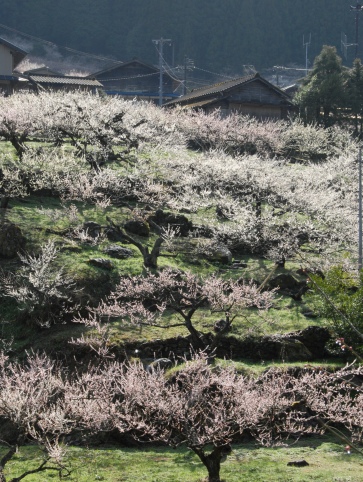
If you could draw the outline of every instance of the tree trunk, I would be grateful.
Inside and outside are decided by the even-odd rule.
[[[158,269],[157,268],[157,262],[159,255],[160,257],[160,252],[161,246],[164,240],[161,236],[157,238],[152,249],[150,254],[147,247],[145,247],[143,255],[144,261],[144,266],[148,268]]]
[[[16,445],[12,445],[11,447],[10,445],[8,452],[1,458],[0,463],[0,482],[6,482],[6,479],[3,471],[4,471],[5,466],[12,458],[16,452],[17,448],[17,446]]]
[[[10,199],[8,196],[4,196],[0,198],[0,209],[6,209],[8,206]]]
[[[199,350],[205,350],[206,346],[204,342],[202,341],[201,337],[201,333],[196,330],[192,323],[190,319],[186,318],[184,320],[185,322],[185,326],[191,335],[193,348]]]
[[[145,253],[143,256],[144,260],[144,264],[145,268],[148,268],[157,269],[157,262],[158,256],[152,253]]]
[[[206,465],[208,472],[208,482],[221,482],[220,475],[220,459],[209,459]]]
[[[16,151],[18,156],[19,160],[21,160],[26,150],[26,147],[23,140],[17,138],[16,135],[12,135],[9,139],[12,145]]]
[[[212,451],[209,455],[206,455],[203,449],[196,448],[190,447],[198,456],[204,465],[207,469],[208,473],[208,482],[221,482],[220,475],[221,460],[231,451],[231,447],[227,444],[222,446],[214,447]]]

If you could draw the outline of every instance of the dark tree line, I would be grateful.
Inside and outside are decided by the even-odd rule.
[[[57,44],[88,52],[110,56],[125,61],[136,56],[153,63],[158,59],[152,40],[162,37],[173,39],[173,54],[170,47],[165,49],[166,58],[171,64],[173,55],[176,63],[182,63],[185,55],[193,59],[197,65],[214,70],[240,73],[244,64],[253,64],[258,70],[278,64],[305,63],[305,53],[302,43],[303,35],[313,34],[308,57],[315,58],[323,44],[340,46],[340,37],[342,30],[346,33],[350,42],[354,42],[355,36],[354,14],[350,9],[351,0],[316,1],[312,0],[184,0],[180,2],[172,2],[165,0],[105,0],[101,2],[93,0],[54,2],[50,0],[0,0],[3,24],[32,35],[49,40]],[[9,34],[7,30],[0,29],[0,35]],[[37,46],[39,53],[48,47]]]

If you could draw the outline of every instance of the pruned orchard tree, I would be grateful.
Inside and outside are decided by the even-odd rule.
[[[18,482],[28,475],[48,471],[56,471],[60,475],[68,473],[64,461],[65,446],[60,444],[66,435],[71,433],[81,441],[83,436],[116,430],[131,433],[137,440],[159,442],[175,447],[184,443],[196,454],[207,470],[209,482],[220,482],[221,463],[231,451],[231,446],[242,434],[252,437],[260,444],[270,446],[288,439],[296,440],[304,434],[321,433],[327,430],[358,452],[363,432],[362,369],[350,366],[334,373],[306,369],[296,376],[284,371],[270,370],[258,378],[242,376],[231,367],[212,366],[210,357],[203,353],[195,354],[170,377],[157,367],[147,371],[141,363],[104,360],[96,366],[74,373],[53,362],[45,356],[29,355],[24,363],[12,362],[2,353],[0,359],[0,417],[15,424],[18,442],[9,446],[0,461],[0,481],[6,482],[5,469],[18,447],[34,440],[45,452],[44,460],[35,468],[27,471],[7,482]]]
[[[113,146],[124,146],[126,149],[125,153],[129,153],[130,149],[137,148],[138,144],[137,138],[124,123],[125,111],[126,104],[106,97],[104,98],[87,93],[49,94],[43,94],[45,100],[44,104],[48,107],[44,113],[44,119],[49,122],[44,126],[47,137],[58,144],[69,142],[75,147],[75,151],[78,156],[83,158],[89,163],[91,167],[96,168],[110,160],[116,160],[117,156],[113,150]],[[144,123],[141,118],[138,124]]]
[[[111,219],[107,217],[108,225],[119,237],[123,241],[131,244],[137,247],[143,258],[143,264],[146,269],[156,269],[158,266],[158,257],[167,255],[163,254],[161,249],[163,244],[167,244],[177,233],[173,228],[162,228],[153,221],[149,219],[147,224],[151,224],[153,230],[157,233],[157,237],[153,243],[152,247],[150,249],[147,243],[143,243],[136,237],[127,232],[123,226],[115,224]],[[135,222],[146,223],[145,219],[141,218]]]
[[[353,440],[361,440],[363,424],[362,409],[362,385],[350,384],[359,371],[350,368],[333,376],[325,372],[320,374],[308,372],[296,378],[285,371],[269,371],[257,379],[240,375],[230,368],[213,367],[204,353],[195,356],[170,378],[158,369],[146,371],[141,364],[134,363],[126,364],[122,370],[115,369],[115,364],[110,365],[110,372],[105,377],[114,379],[111,389],[113,396],[109,412],[115,427],[121,431],[131,430],[136,438],[143,440],[158,441],[173,447],[184,444],[198,456],[208,472],[208,482],[220,482],[221,464],[231,451],[231,444],[242,435],[253,437],[259,444],[270,446],[288,439],[295,441],[304,434],[321,433],[330,429],[339,440],[354,446]],[[344,425],[347,430],[345,435],[334,428],[334,423]],[[94,395],[102,397],[104,392],[100,394],[95,390]]]
[[[213,233],[216,240],[226,245],[235,253],[257,253],[269,256],[271,250],[277,251],[280,243],[282,254],[293,253],[303,244],[308,245],[310,250],[324,255],[324,259],[331,259],[343,249],[350,250],[354,247],[357,234],[356,211],[357,207],[356,188],[357,164],[353,152],[340,157],[334,157],[322,163],[300,164],[291,164],[285,159],[275,160],[261,159],[256,156],[232,157],[220,151],[211,152],[194,156],[179,152],[175,150],[166,158],[161,158],[160,164],[164,179],[168,179],[173,187],[172,191],[173,195],[166,203],[169,208],[177,210],[188,210],[197,213],[205,212],[205,218],[199,213],[199,222],[204,224]],[[210,222],[213,211],[224,222]]]
[[[19,255],[22,265],[16,272],[0,272],[1,287],[0,296],[12,298],[17,301],[19,310],[24,321],[29,324],[47,327],[55,323],[64,322],[65,318],[76,311],[79,307],[76,300],[75,284],[56,263],[58,250],[53,241],[42,246],[39,255]]]
[[[63,397],[65,386],[62,372],[59,366],[44,356],[34,355],[29,356],[25,364],[10,362],[4,353],[0,354],[0,417],[12,423],[16,432],[16,443],[11,444],[3,440],[0,441],[8,447],[6,453],[0,457],[0,482],[6,482],[4,470],[7,464],[12,458],[20,446],[32,441],[36,443],[44,453],[44,458],[36,468],[25,471],[19,476],[9,479],[9,482],[18,482],[29,475],[47,471],[56,472],[60,475],[70,473],[62,463],[63,449],[60,444],[62,437],[71,431],[75,425],[73,420],[69,417],[67,408],[63,401]]]
[[[246,432],[257,437],[259,441],[271,443],[276,438],[283,437],[283,432],[290,433],[296,430],[292,418],[284,416],[293,402],[286,389],[286,380],[267,380],[259,386],[255,380],[240,376],[230,369],[213,369],[204,356],[197,356],[189,362],[168,382],[162,372],[157,370],[146,372],[140,364],[130,365],[123,375],[121,383],[116,379],[115,392],[122,401],[119,412],[115,412],[117,427],[120,422],[121,429],[126,425],[133,429],[135,435],[141,438],[147,436],[150,440],[162,442],[174,448],[184,443],[196,454],[207,470],[209,482],[220,482],[220,474],[221,464],[231,451],[231,444],[236,436]],[[274,415],[281,412],[280,421]]]
[[[125,322],[137,325],[151,325],[163,328],[183,326],[189,331],[193,348],[212,351],[218,340],[217,336],[213,342],[196,329],[195,324],[196,313],[207,306],[213,313],[221,313],[224,317],[223,329],[219,330],[220,335],[229,331],[233,321],[238,316],[247,316],[242,313],[244,309],[254,307],[262,311],[266,310],[272,306],[275,291],[265,291],[261,292],[255,284],[222,279],[215,276],[203,280],[191,273],[184,273],[167,268],[156,274],[123,278],[109,296],[95,308],[89,308],[90,317],[75,317],[74,321],[92,325],[96,325],[111,319],[121,319]],[[177,322],[165,323],[162,316],[167,312],[177,314]]]
[[[11,143],[15,150],[20,160],[28,148],[26,142],[32,137],[38,134],[41,129],[41,123],[42,111],[40,98],[34,94],[20,94],[22,93],[7,97],[0,97],[0,137]]]

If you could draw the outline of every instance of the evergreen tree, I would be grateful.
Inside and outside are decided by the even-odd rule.
[[[325,45],[320,53],[315,59],[312,71],[309,74],[304,84],[296,96],[296,100],[300,108],[301,114],[308,121],[315,121],[327,127],[337,121],[341,114],[341,110],[347,106],[347,98],[344,85],[345,71],[342,65],[342,60],[337,54],[335,47]]]
[[[353,68],[350,70],[349,75],[347,82],[347,87],[348,103],[353,119],[354,124],[355,134],[362,137],[363,125],[363,118],[362,120],[363,112],[363,66],[360,59],[355,59],[353,64]]]

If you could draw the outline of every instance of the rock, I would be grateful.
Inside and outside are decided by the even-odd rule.
[[[312,311],[308,311],[301,313],[307,318],[313,319],[318,317],[317,313],[316,313]]]
[[[309,463],[307,461],[303,460],[297,460],[295,461],[291,461],[287,463],[287,466],[302,467],[309,466]]]
[[[1,224],[0,229],[0,256],[6,258],[12,258],[16,257],[17,253],[24,248],[26,243],[26,239],[23,235],[19,227],[14,224],[10,222],[6,221],[5,223]]]
[[[150,372],[156,369],[165,370],[166,370],[172,367],[173,364],[171,360],[167,358],[159,358],[150,363],[146,368],[147,371]]]
[[[292,338],[298,340],[304,344],[304,345],[309,351],[313,356],[313,358],[322,358],[326,352],[325,347],[326,343],[331,339],[331,335],[328,329],[323,327],[317,326],[312,325],[303,330],[302,330],[285,335],[286,339]]]
[[[109,226],[104,229],[104,233],[108,240],[115,242],[125,242],[125,241],[122,235],[116,228]]]
[[[224,319],[219,319],[221,320],[217,320],[214,325],[214,332],[217,333],[221,332],[222,331],[229,331],[230,329],[230,323],[226,322],[228,321]]]
[[[109,270],[112,270],[114,267],[113,263],[108,259],[102,258],[90,258],[88,262],[92,265],[97,267]]]
[[[132,257],[133,257],[133,252],[131,249],[127,248],[117,245],[111,245],[105,248],[104,248],[103,252],[111,257],[119,259],[126,259]]]
[[[91,221],[88,221],[83,224],[83,228],[86,232],[87,230],[88,235],[94,238],[96,238],[100,235],[102,227],[101,226],[101,225],[95,222]]]
[[[232,268],[247,268],[248,266],[248,264],[243,262],[239,260],[234,260],[232,264]]]
[[[206,225],[194,225],[193,228],[193,232],[196,237],[200,237],[210,239],[212,239],[214,234],[214,230],[210,227]]]
[[[296,270],[296,273],[301,276],[309,276],[309,274],[312,274],[319,277],[323,279],[325,279],[325,275],[324,274],[321,270],[317,269],[303,268],[305,269],[299,268],[301,269]]]
[[[269,280],[269,286],[272,288],[278,288],[281,290],[296,289],[300,287],[300,283],[295,277],[290,274],[286,273],[282,273]]]
[[[281,273],[269,281],[268,286],[271,288],[278,288],[282,292],[290,296],[297,301],[301,301],[303,295],[308,289],[308,287],[306,279],[300,281],[290,274],[288,273]]]
[[[128,220],[124,225],[125,230],[132,234],[134,234],[143,237],[148,237],[150,233],[150,229],[149,225],[146,221],[140,220]]]
[[[279,350],[280,359],[287,361],[291,361],[312,360],[313,357],[311,353],[302,342],[296,339],[280,338],[282,339],[276,339],[274,340]]]
[[[179,232],[180,236],[187,236],[190,231],[192,230],[193,226],[192,222],[188,220],[186,216],[180,214],[176,214],[169,212],[165,212],[159,208],[153,215],[148,218],[159,226],[162,227],[170,226],[174,228],[179,228]]]
[[[209,261],[215,262],[219,262],[223,264],[230,264],[232,260],[232,254],[230,250],[226,247],[222,245],[219,245],[215,247],[211,247],[206,256]]]

